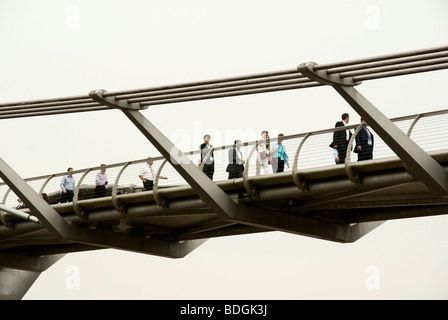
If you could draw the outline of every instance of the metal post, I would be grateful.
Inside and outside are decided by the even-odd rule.
[[[2,204],[0,204],[0,210],[11,214],[12,215],[25,220],[31,221],[35,223],[40,223],[38,219],[32,215],[21,211],[19,210],[8,207]]]

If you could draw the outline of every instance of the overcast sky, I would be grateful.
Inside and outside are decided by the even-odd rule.
[[[448,37],[448,3],[444,0],[365,1],[361,0],[297,1],[179,1],[103,1],[71,0],[50,1],[0,0],[0,71],[0,103],[89,94],[94,89],[124,90],[289,69],[308,61],[327,63],[446,45]],[[341,244],[278,232],[210,239],[183,259],[175,260],[114,250],[69,254],[42,274],[25,296],[27,299],[448,299],[448,236],[446,232],[448,217],[436,217],[389,221],[353,244]],[[87,113],[1,120],[0,131],[0,156],[24,178],[63,171],[69,166],[80,168],[143,158],[157,153],[154,148],[121,112],[113,110]],[[256,139],[250,133],[266,128],[290,134],[332,127],[343,112],[356,113],[329,86],[299,90],[156,106],[142,112],[184,151],[197,148],[204,132],[215,132],[214,145],[231,144],[235,137],[225,132],[246,132],[241,140]],[[447,108],[446,70],[365,82],[357,88],[389,117],[393,117]],[[79,286],[71,287],[67,282],[73,269],[79,271]],[[373,273],[378,276],[378,287],[369,285]],[[187,131],[187,139],[179,136]]]

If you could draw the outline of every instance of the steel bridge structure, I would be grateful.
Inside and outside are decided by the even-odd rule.
[[[101,167],[84,168],[73,172],[76,182],[73,202],[60,203],[59,181],[67,172],[59,172],[24,179],[18,175],[10,165],[0,158],[0,299],[21,299],[39,275],[67,253],[112,248],[172,258],[182,258],[209,238],[243,234],[278,231],[343,243],[355,242],[387,220],[448,214],[448,149],[435,145],[430,138],[434,133],[448,141],[447,124],[448,109],[410,115],[389,119],[356,89],[365,81],[448,69],[448,46],[399,53],[328,64],[304,63],[293,69],[274,72],[125,91],[110,92],[103,90],[94,90],[83,96],[78,96],[0,104],[0,119],[5,119],[118,109],[132,122],[161,154],[153,159],[157,171],[152,192],[143,190],[137,176],[146,159],[106,165],[110,183],[105,197],[93,198],[93,176]],[[281,173],[259,175],[255,173],[258,141],[244,141],[240,146],[246,160],[243,177],[229,180],[225,171],[229,149],[234,145],[213,147],[198,167],[199,150],[184,152],[179,149],[140,112],[154,105],[308,88],[318,86],[332,86],[367,123],[284,136],[284,143],[290,155],[291,169]],[[357,133],[367,125],[375,137],[375,155],[373,160],[358,161],[352,150]],[[344,164],[335,164],[328,146],[335,131],[347,129],[353,132]],[[213,150],[216,163],[215,177],[212,181],[201,171]],[[28,208],[19,210],[14,205],[17,198],[21,198]],[[50,196],[50,203],[45,202],[39,195],[44,192]],[[170,180],[159,180],[161,174],[170,176]]]

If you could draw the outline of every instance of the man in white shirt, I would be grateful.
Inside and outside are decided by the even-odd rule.
[[[16,207],[17,210],[23,209],[27,208],[27,207],[20,198],[17,199],[18,205]]]
[[[101,163],[100,167],[100,171],[98,171],[95,177],[95,185],[96,185],[94,194],[94,198],[106,197],[107,193],[106,189],[107,189],[108,180],[106,172],[106,165]]]
[[[75,189],[75,181],[72,174],[73,170],[74,169],[70,167],[67,169],[68,175],[63,177],[60,184],[61,192],[61,198],[60,203],[72,202],[73,200],[74,193]]]
[[[155,177],[154,169],[152,167],[153,163],[153,159],[152,158],[148,158],[145,166],[142,167],[140,171],[139,177],[142,181],[143,182],[143,186],[147,191],[152,190],[153,190],[154,181]],[[159,176],[160,179],[167,179],[169,178],[163,176]]]

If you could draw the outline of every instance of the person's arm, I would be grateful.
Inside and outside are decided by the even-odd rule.
[[[146,180],[144,177],[145,171],[145,167],[142,167],[140,170],[139,175],[139,177],[145,184]]]
[[[280,148],[280,147],[277,143],[273,142],[275,143],[272,143],[271,147],[272,147],[270,151],[270,155],[274,156],[276,153],[277,155],[277,153]]]
[[[97,185],[101,185],[101,180],[100,179],[99,172],[98,172],[95,177],[95,184]]]
[[[239,152],[241,156],[239,159],[239,160],[241,163],[242,164],[246,163],[245,162],[245,160],[243,158],[243,154],[241,151]]]
[[[356,145],[355,149],[359,151],[363,150],[362,149],[361,144],[361,136],[359,132],[358,135],[355,137]]]
[[[202,155],[203,150],[203,146],[201,143],[200,148],[201,152],[200,154],[200,158],[198,160],[198,168],[200,168],[202,161],[203,153]]]
[[[233,164],[234,163],[233,159],[235,158],[233,157],[234,151],[235,149],[233,148],[231,149],[229,149],[228,152],[228,162],[229,164]]]
[[[334,157],[336,162],[339,162],[339,153],[337,149],[333,149],[333,151]]]
[[[283,146],[284,161],[288,168],[290,167],[289,160],[289,158]]]
[[[61,188],[63,193],[66,193],[65,184],[66,186],[66,177],[64,176],[61,181],[60,185],[60,189]]]
[[[340,142],[345,140],[345,131],[334,131],[333,134],[333,144],[334,142],[333,148],[336,149],[337,149],[338,145]],[[335,124],[335,128],[343,126],[343,124],[342,122],[338,122]]]

